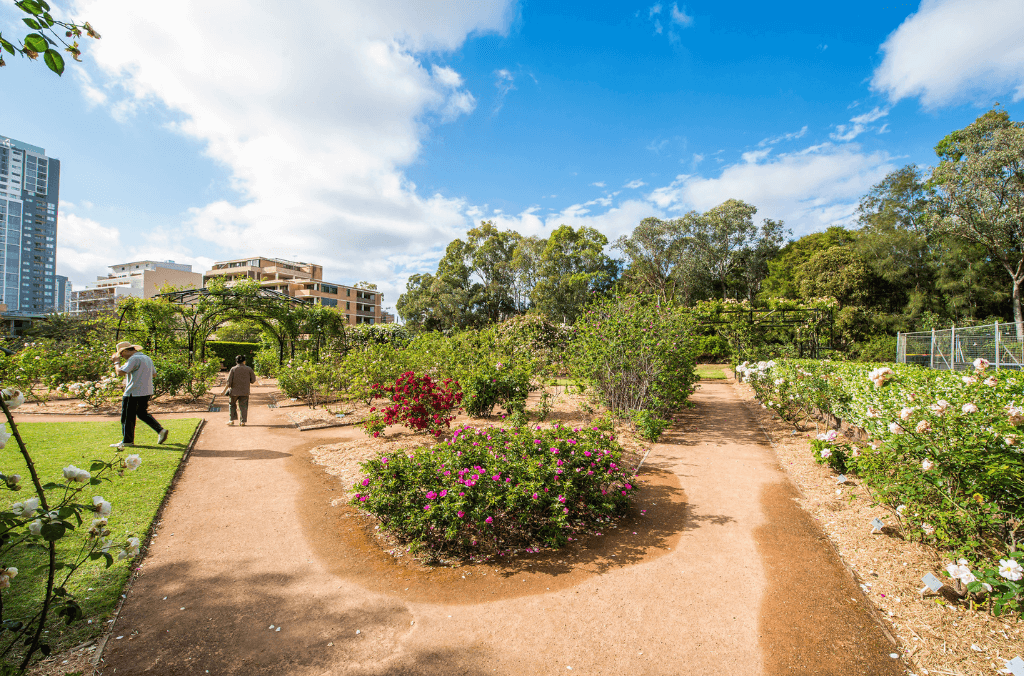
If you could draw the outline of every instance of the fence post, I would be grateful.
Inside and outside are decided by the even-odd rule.
[[[929,368],[934,368],[935,342],[935,330],[934,327],[931,331],[930,354]]]
[[[950,338],[950,346],[949,344],[950,352],[947,359],[947,363],[950,369],[956,371],[956,340],[955,327],[951,327]]]
[[[897,342],[896,363],[905,363],[905,357],[902,361],[900,358],[901,350],[900,351],[901,341],[901,332],[897,332]]]
[[[994,329],[995,337],[994,335],[995,351],[995,368],[998,370],[1000,367],[1000,357],[999,324],[997,321],[994,325]]]

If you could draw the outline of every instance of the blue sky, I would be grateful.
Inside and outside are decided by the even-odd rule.
[[[59,10],[93,22],[104,39],[85,42],[85,65],[72,65],[62,79],[18,58],[0,72],[6,102],[0,133],[42,147],[63,161],[57,266],[79,289],[115,263],[144,258],[173,259],[205,270],[213,260],[259,254],[322,263],[334,282],[376,281],[392,307],[409,274],[433,270],[446,244],[485,217],[526,234],[543,235],[562,223],[595,227],[613,241],[647,216],[672,217],[738,197],[759,207],[758,217],[784,219],[796,236],[850,221],[859,197],[889,171],[907,163],[932,164],[934,143],[1000,101],[1015,120],[1024,119],[1024,4],[1017,0],[933,0],[921,3],[695,3],[398,1],[374,8],[363,2],[216,3],[181,0],[154,12],[139,4],[126,16],[114,0],[82,0]],[[0,31],[16,35],[19,13],[9,0],[0,0]]]

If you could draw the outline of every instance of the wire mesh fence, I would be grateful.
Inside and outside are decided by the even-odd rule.
[[[948,370],[962,370],[973,368],[973,362],[980,357],[986,359],[996,368],[1021,369],[1024,364],[1024,336],[1019,334],[1014,323],[997,323],[990,325],[944,329],[925,332],[899,333],[897,337],[897,362],[917,364],[932,368]]]

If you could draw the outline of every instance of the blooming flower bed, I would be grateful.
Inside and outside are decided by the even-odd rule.
[[[478,428],[462,427],[451,438],[431,447],[378,456],[361,464],[364,476],[356,485],[352,503],[377,517],[383,528],[416,549],[458,558],[487,557],[540,546],[562,546],[572,534],[599,519],[624,513],[636,488],[631,479],[631,468],[624,467],[623,450],[611,433],[595,428],[572,428],[558,425],[551,427]]]
[[[858,474],[879,504],[888,509],[904,536],[929,542],[962,557],[955,576],[969,591],[987,595],[995,610],[1021,608],[1024,552],[1017,551],[1024,514],[1024,457],[1019,426],[1024,422],[1024,384],[1016,372],[990,372],[986,361],[979,359],[973,372],[947,372],[902,365],[871,366],[823,361],[781,360],[737,367],[739,374],[752,385],[762,403],[795,424],[810,414],[823,415],[838,427],[841,420],[854,427],[845,435],[825,431],[812,445],[817,458],[837,470]],[[959,570],[975,568],[970,581]]]

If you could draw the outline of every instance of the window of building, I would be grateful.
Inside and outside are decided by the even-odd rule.
[[[338,303],[337,299],[321,298],[321,304],[325,306],[332,307],[337,307]]]
[[[350,310],[350,302],[348,301],[346,301],[345,305],[345,309],[348,310]]]

